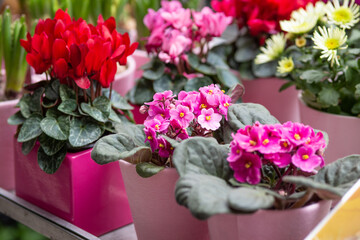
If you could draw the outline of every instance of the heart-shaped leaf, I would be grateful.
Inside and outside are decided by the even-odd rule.
[[[156,92],[163,92],[167,90],[172,90],[173,86],[170,76],[166,74],[164,74],[161,78],[154,81],[153,83],[153,87]]]
[[[111,99],[111,104],[114,108],[124,110],[133,110],[133,107],[129,104],[125,98],[116,92],[117,91],[112,90]],[[109,98],[109,89],[104,89],[103,91],[103,95]]]
[[[19,125],[24,123],[26,119],[27,118],[24,118],[21,112],[22,111],[19,111],[17,112],[9,118],[8,117],[7,123],[10,125]]]
[[[58,99],[59,98],[59,94],[60,82],[58,79],[53,79],[55,80],[51,80],[51,83],[47,85],[46,84],[45,91],[45,95],[49,100],[53,100],[54,101]]]
[[[64,147],[59,151],[55,154],[51,156],[46,155],[46,154],[42,148],[40,147],[38,151],[38,156],[37,154],[38,162],[38,163],[41,169],[45,172],[49,174],[52,174],[56,172],[62,163],[65,158],[66,154],[66,147]]]
[[[131,90],[129,91],[128,96],[129,100],[133,103],[136,104],[141,105],[145,102],[151,101],[153,96],[155,93],[152,89],[152,81],[147,80],[143,78],[142,78],[137,81],[137,85]]]
[[[36,112],[41,113],[42,110],[41,106],[41,102],[42,96],[45,90],[46,89],[42,87],[40,88],[35,90],[33,94],[31,96],[31,100],[29,106],[31,112]]]
[[[144,125],[127,123],[121,123],[115,125],[115,129],[117,133],[122,133],[128,135],[134,142],[137,146],[145,146],[146,144],[145,145],[146,136],[143,129],[144,129]]]
[[[110,100],[104,96],[98,96],[94,101],[92,105],[89,103],[81,103],[81,107],[82,111],[86,113],[93,118],[98,121],[103,123],[107,121],[109,117],[110,113],[111,105]]]
[[[31,152],[35,145],[37,139],[35,138],[33,139],[32,139],[26,142],[23,142],[22,147],[22,152],[24,155],[28,155]]]
[[[76,116],[80,116],[77,112],[77,105],[76,100],[72,99],[65,99],[67,100],[63,100],[60,105],[59,105],[57,109],[62,112],[69,115]]]
[[[70,99],[74,99],[76,98],[75,91],[66,85],[65,84],[61,84],[59,89],[60,95],[61,100],[64,101]]]
[[[131,137],[125,134],[121,133],[122,134],[115,134],[106,136],[98,140],[94,146],[91,155],[92,159],[99,164],[104,164],[122,159],[131,163],[136,164],[142,162],[150,162],[152,157],[152,152],[150,148],[145,146],[136,146],[136,145]]]
[[[69,133],[68,129],[69,130],[68,126],[70,125],[70,119],[67,117],[59,117],[58,119],[51,117],[46,117],[41,121],[40,126],[43,132],[49,136],[57,140],[67,140],[68,138]]]
[[[113,120],[112,121],[117,123],[121,123],[121,120],[117,113],[112,109],[110,111],[109,120]]]
[[[219,79],[222,84],[227,87],[230,88],[239,83],[239,80],[230,70],[226,69],[217,68],[216,72]]]
[[[163,166],[159,166],[152,163],[146,162],[141,162],[143,163],[138,163],[136,166],[136,171],[139,175],[140,176],[144,178],[147,178],[157,174],[158,173],[164,169],[166,168]]]
[[[195,78],[188,80],[184,88],[185,88],[186,91],[198,91],[200,87],[209,86],[207,85],[213,84],[213,81],[208,77],[198,77],[200,78]]]
[[[30,94],[24,94],[22,98],[20,100],[18,104],[19,104],[20,110],[23,117],[28,118],[30,117],[31,113],[30,107],[31,103],[31,98]]]
[[[41,134],[39,137],[39,141],[41,146],[43,150],[46,155],[51,156],[55,154],[62,149],[63,145],[64,147],[66,143],[66,141],[60,141],[48,136],[45,134]]]
[[[73,118],[70,124],[70,128],[69,141],[72,147],[82,147],[87,145],[95,141],[100,138],[103,133],[103,129],[102,125],[100,125],[88,118]]]
[[[260,209],[265,209],[269,208],[273,206],[275,201],[274,196],[270,195],[265,192],[260,190],[261,189],[254,189],[243,187],[242,187],[231,190],[228,196],[228,201],[231,208],[238,211],[245,212],[252,212],[256,211]]]
[[[215,69],[211,66],[200,62],[200,60],[198,56],[192,53],[191,53],[189,54],[188,55],[188,61],[191,67],[197,71],[203,74],[208,75],[215,75],[216,73]]]
[[[39,136],[42,132],[40,125],[41,119],[42,121],[42,116],[36,113],[34,114],[33,114],[27,119],[26,120],[21,127],[18,137],[18,142],[26,142]]]
[[[151,69],[148,69],[143,72],[143,77],[150,80],[156,80],[160,78],[164,73],[165,69],[165,65],[162,61],[158,60],[159,61],[154,61],[152,65]]]

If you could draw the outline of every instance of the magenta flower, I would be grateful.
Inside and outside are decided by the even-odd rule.
[[[153,97],[154,102],[155,101],[159,101],[164,102],[167,100],[171,100],[176,96],[174,96],[172,91],[170,90],[165,91],[160,93],[155,93]],[[151,105],[151,103],[146,103],[147,105]]]
[[[287,166],[291,163],[291,154],[289,153],[275,153],[273,154],[264,154],[264,159],[268,160],[268,161],[272,162],[276,165],[281,168],[285,168]]]
[[[170,112],[171,119],[175,119],[179,121],[182,127],[183,128],[187,128],[194,118],[194,114],[190,111],[188,107],[180,105],[178,105],[175,109],[171,109]]]
[[[264,132],[263,129],[256,126],[247,126],[243,129],[239,129],[236,135],[235,136],[237,141],[238,141],[241,148],[248,152],[252,152],[256,151],[260,148],[262,143],[261,142],[262,136]]]
[[[145,26],[151,31],[161,28],[163,25],[164,27],[164,21],[162,17],[160,16],[162,11],[163,10],[160,10],[157,12],[150,8],[149,7],[147,15],[144,17],[143,21]]]
[[[262,166],[260,157],[257,155],[252,153],[244,152],[241,156],[238,161],[232,162],[229,163],[231,168],[234,170],[234,178],[240,182],[246,182],[250,184],[257,184],[260,182],[261,178],[261,168]]]
[[[201,94],[205,97],[208,104],[212,106],[217,107],[219,104],[220,96],[218,95],[222,93],[220,89],[217,85],[211,84],[211,85],[204,87],[200,88],[199,90]]]
[[[307,142],[311,136],[313,131],[313,129],[312,128],[301,123],[297,123],[288,122],[284,123],[285,128],[284,133],[285,135],[289,140],[291,142],[297,146],[299,146]]]
[[[266,127],[268,125],[255,127],[253,128],[255,129],[259,128],[262,129],[257,131],[261,134],[260,137],[259,142],[258,151],[263,154],[271,154],[279,152],[281,148],[279,144],[280,137],[275,130],[270,128],[270,129]]]
[[[227,119],[227,114],[229,106],[231,106],[231,100],[230,96],[226,95],[227,94],[222,94],[219,99],[219,113],[220,113],[225,116],[226,121]]]
[[[186,32],[191,25],[192,24],[191,13],[190,9],[185,9],[181,7],[181,8],[174,9],[171,11],[165,11],[161,13],[161,17],[169,24],[171,25],[176,29],[178,29],[182,31],[182,32]]]
[[[158,142],[158,146],[159,150],[158,152],[160,157],[167,158],[169,157],[173,150],[173,149],[169,143],[163,138],[159,138]]]
[[[158,148],[158,143],[156,133],[154,130],[155,129],[149,128],[144,128],[144,133],[145,131],[146,138],[145,142],[149,142],[150,144],[150,146],[153,152],[154,151]]]
[[[230,151],[228,155],[227,161],[229,162],[233,162],[238,161],[241,156],[243,152],[243,150],[240,146],[238,142],[236,139],[234,134],[232,134],[232,135],[234,139],[230,144]]]
[[[174,119],[170,121],[170,125],[173,131],[174,131],[174,135],[177,137],[174,139],[178,139],[183,140],[189,138],[189,136],[186,130],[186,128],[183,128],[179,121],[175,119]]]
[[[179,58],[185,51],[191,47],[191,43],[192,43],[191,39],[188,38],[176,30],[172,30],[174,31],[169,32],[169,34],[165,34],[162,47],[164,51],[160,53],[159,54],[159,58],[163,61],[167,63],[173,62],[176,64],[180,63],[179,62]]]
[[[292,157],[292,163],[303,171],[306,172],[310,172],[314,170],[315,168],[320,166],[323,162],[324,161],[322,157],[315,154],[315,150],[313,148],[306,146],[301,146],[297,151]]]
[[[217,130],[220,126],[220,122],[223,116],[217,113],[214,113],[214,111],[211,107],[210,109],[203,109],[201,110],[201,114],[198,118],[198,123],[199,121],[200,126],[208,130],[213,130],[213,131]]]
[[[146,128],[150,128],[154,130],[156,132],[162,133],[167,131],[168,125],[169,127],[169,122],[161,117],[158,117],[158,116],[153,119],[147,120],[144,123],[144,124]]]

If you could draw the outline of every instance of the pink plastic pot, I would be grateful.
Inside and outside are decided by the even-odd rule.
[[[90,157],[91,149],[76,153],[68,153],[61,166],[55,174],[47,174],[40,169],[37,162],[37,152],[38,146],[25,157],[21,151],[21,144],[16,143],[15,148],[15,163],[16,195],[24,199],[29,202],[42,208],[97,236],[131,223],[132,219],[121,173],[118,163],[112,163],[104,165],[98,165]]]
[[[14,168],[14,143],[13,139],[16,131],[16,126],[12,126],[7,124],[7,119],[19,110],[14,107],[18,103],[18,99],[15,100],[13,100],[0,102],[0,124],[1,128],[0,135],[0,150],[1,154],[0,163],[0,187],[5,189],[10,190],[14,189],[15,185]]]
[[[124,181],[126,190],[128,197],[138,240],[208,240],[208,230],[206,221],[200,221],[193,217],[187,209],[177,204],[175,198],[175,184],[179,176],[175,169],[165,169],[157,174],[149,178],[142,178],[137,173],[134,165],[120,159],[120,166]]]
[[[281,210],[260,210],[252,214],[222,214],[211,217],[208,221],[210,236],[210,240],[262,240],[266,239],[287,240],[303,240],[318,223],[326,216],[330,209],[331,201],[321,201],[321,202],[298,209],[279,211]]]
[[[344,116],[333,114],[328,113],[316,110],[306,106],[304,102],[299,98],[301,121],[305,124],[307,124],[316,129],[322,130],[328,133],[329,139],[329,143],[325,151],[324,158],[326,164],[333,162],[340,158],[344,157],[351,154],[359,154],[360,152],[359,141],[357,141],[360,135],[360,119],[356,117]]]
[[[136,76],[135,78],[136,62],[132,56],[127,57],[127,67],[125,71],[116,74],[115,77],[113,84],[113,90],[114,90],[120,94],[120,95],[125,96],[126,94],[135,84]]]
[[[298,102],[297,97],[297,91],[294,86],[291,87],[281,92],[279,92],[280,87],[287,81],[276,78],[270,78],[266,79],[245,80],[242,80],[245,88],[245,93],[242,98],[244,102],[258,103],[266,107],[270,112],[274,116],[282,123],[288,121],[299,122],[300,118]]]

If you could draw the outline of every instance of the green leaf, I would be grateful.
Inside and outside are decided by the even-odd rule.
[[[109,120],[110,120],[117,123],[121,123],[121,120],[117,113],[112,109],[110,111]]]
[[[31,152],[35,145],[37,138],[33,138],[35,139],[32,139],[28,141],[22,143],[22,152],[24,155],[28,155]]]
[[[173,156],[173,161],[178,172],[180,176],[183,176],[190,173],[203,174],[216,176],[225,179],[231,178],[232,173],[226,160],[229,150],[228,146],[224,145],[219,145],[215,139],[213,138],[193,137],[183,141],[176,147]]]
[[[57,118],[61,116],[62,114],[61,112],[56,109],[52,108],[50,109],[48,109],[46,113],[46,117],[50,117]]]
[[[292,86],[296,84],[295,83],[294,81],[289,81],[287,82],[281,86],[281,89],[280,87],[279,92],[283,91]]]
[[[272,61],[267,63],[261,64],[252,64],[252,69],[255,76],[259,78],[263,78],[275,76],[275,75],[277,71],[277,61]]]
[[[225,69],[229,69],[229,67],[227,63],[217,54],[213,52],[209,52],[207,58],[207,63],[208,63],[214,67],[217,68]]]
[[[76,100],[72,99],[65,99],[67,100],[63,100],[61,104],[59,105],[57,109],[61,112],[72,116],[80,116],[77,112],[77,105]]]
[[[74,99],[76,98],[75,91],[66,85],[65,84],[61,84],[60,87],[59,92],[60,90],[60,97],[62,101],[64,101],[70,99]]]
[[[166,74],[164,74],[161,78],[154,81],[153,83],[153,87],[156,92],[162,92],[167,90],[171,90],[172,88],[172,82],[170,76]]]
[[[147,178],[157,174],[158,173],[164,169],[166,168],[163,166],[158,166],[152,163],[144,162],[143,162],[141,163],[136,164],[136,171],[139,175],[140,176],[144,178]]]
[[[69,129],[70,121],[69,117],[63,116],[62,116],[57,119],[52,117],[46,117],[41,121],[40,126],[42,131],[47,135],[57,140],[67,140],[69,135]]]
[[[320,82],[325,78],[327,77],[327,74],[320,70],[309,70],[302,72],[302,74],[300,75],[300,79],[304,80],[308,83],[310,84],[316,82]]]
[[[229,88],[230,88],[239,83],[240,82],[239,80],[230,70],[217,68],[217,75],[219,79],[222,84],[223,85]]]
[[[21,111],[16,112],[15,114],[8,118],[7,123],[10,125],[19,125],[23,124],[26,119],[26,117],[25,119],[21,113]]]
[[[360,114],[360,102],[358,102],[351,108],[351,112],[356,115]]]
[[[265,209],[269,208],[273,206],[275,201],[274,196],[270,195],[265,192],[260,190],[258,187],[258,189],[254,189],[243,187],[239,187],[241,188],[237,188],[230,191],[228,199],[229,204],[232,209],[237,210],[243,212],[252,212],[256,211],[260,209]]]
[[[107,121],[109,117],[110,113],[111,105],[110,101],[107,97],[103,96],[99,96],[94,100],[92,105],[89,103],[81,103],[81,107],[82,111],[86,113],[93,118],[98,121],[103,123]]]
[[[33,112],[37,112],[41,113],[42,109],[41,106],[41,102],[42,96],[45,90],[46,89],[42,87],[40,88],[36,89],[32,95],[31,96],[31,100],[29,104],[30,111]]]
[[[165,65],[162,61],[158,60],[153,62],[152,67],[151,69],[148,69],[143,72],[143,78],[145,78],[151,80],[156,80],[160,78],[164,73],[165,69]]]
[[[243,85],[238,83],[238,84],[235,85],[231,88],[230,88],[226,94],[231,97],[231,101],[232,103],[236,103],[243,95],[245,91],[245,89]]]
[[[122,159],[131,163],[136,164],[142,162],[150,162],[152,157],[152,152],[150,148],[145,146],[137,146],[132,138],[125,134],[121,133],[119,134],[114,134],[106,136],[98,140],[95,145],[91,153],[91,156],[94,161],[99,164],[104,164],[108,163]]]
[[[273,116],[270,113],[265,107],[259,104],[251,103],[241,103],[237,104],[234,104],[229,107],[228,112],[228,121],[224,123],[222,128],[224,136],[225,143],[231,143],[232,139],[231,133],[236,133],[238,129],[244,128],[247,125],[253,125],[257,121],[263,124],[274,124],[280,122]]]
[[[356,85],[355,88],[355,94],[354,92],[355,98],[360,98],[360,83]]]
[[[21,113],[25,118],[29,118],[31,114],[30,106],[31,102],[31,98],[30,94],[24,94],[22,98],[20,100],[18,104],[19,104],[20,109]]]
[[[60,82],[58,79],[54,79],[56,80],[51,80],[51,83],[46,85],[45,90],[45,96],[50,100],[54,101],[58,99],[59,98],[59,94]]]
[[[189,80],[185,77],[181,75],[177,75],[173,80],[173,85],[172,90],[174,94],[178,94],[180,91],[184,90],[185,86],[188,81]]]
[[[56,172],[62,163],[65,158],[66,154],[66,147],[64,147],[59,151],[55,154],[51,156],[46,155],[46,154],[42,148],[41,146],[38,151],[38,156],[37,154],[38,162],[38,163],[40,167],[45,173],[52,174]]]
[[[70,124],[70,128],[69,141],[72,147],[82,147],[87,145],[95,141],[100,138],[103,133],[103,127],[95,122],[88,118],[73,118]]]
[[[345,74],[345,80],[348,82],[354,81],[354,80],[359,78],[360,76],[359,77],[359,72],[355,69],[351,67],[346,67]]]
[[[137,146],[145,146],[146,144],[145,145],[146,136],[144,130],[144,125],[128,123],[120,123],[115,125],[115,129],[117,133],[122,133],[128,135],[134,142]]]
[[[239,39],[236,44],[238,48],[237,49],[235,53],[234,57],[236,61],[241,63],[249,61],[254,60],[256,56],[258,53],[258,46],[255,40],[251,38],[239,38]]]
[[[48,136],[45,134],[41,134],[39,137],[39,141],[41,146],[43,150],[46,155],[51,156],[57,153],[58,152],[65,146],[66,142],[67,141],[60,141]]]
[[[336,89],[323,87],[321,91],[318,94],[318,99],[317,97],[318,102],[322,104],[327,107],[331,106],[335,106],[338,105],[340,96],[340,94],[335,90]]]
[[[209,86],[207,85],[213,84],[213,82],[210,78],[205,76],[206,77],[201,77],[195,78],[188,80],[188,81],[185,86],[185,91],[198,91],[200,87]]]
[[[215,68],[206,64],[200,62],[200,60],[197,55],[196,55],[192,53],[188,54],[188,62],[192,68],[199,72],[204,74],[207,75],[215,75],[216,73]]]
[[[139,79],[139,80],[135,88],[132,88],[134,89],[130,91],[129,95],[130,100],[135,104],[141,105],[145,102],[151,101],[155,93],[152,89],[152,82],[148,81],[144,79]]]
[[[114,108],[124,110],[133,110],[133,107],[128,103],[126,99],[115,91],[113,89],[111,96],[111,104]],[[104,89],[102,94],[108,98],[109,98],[109,89]]]
[[[351,34],[348,40],[349,43],[355,43],[359,41],[360,41],[360,30],[356,29],[352,29]]]
[[[18,142],[26,142],[35,138],[39,136],[42,132],[40,125],[41,119],[42,121],[42,116],[36,113],[34,114],[33,114],[27,119],[25,121],[21,127],[18,137]]]

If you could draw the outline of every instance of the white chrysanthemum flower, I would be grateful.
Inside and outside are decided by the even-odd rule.
[[[343,4],[341,5],[340,6],[339,0],[333,0],[333,4],[329,1],[326,8],[326,13],[328,17],[329,21],[330,24],[334,24],[344,29],[349,29],[355,25],[359,20],[360,13],[359,12],[360,7],[355,2],[355,0],[351,0],[350,4],[349,5],[349,0],[344,0]]]
[[[277,71],[281,74],[291,73],[289,72],[293,71],[294,67],[294,63],[291,57],[287,58],[285,57],[281,59],[278,63]]]
[[[285,48],[286,40],[286,39],[283,33],[279,33],[275,35],[274,35],[270,38],[266,40],[265,44],[266,46],[265,47],[261,47],[260,50],[262,53],[257,55],[255,59],[255,63],[258,64],[262,64],[277,59],[283,52]]]
[[[316,25],[318,18],[315,16],[310,16],[309,14],[309,16],[297,19],[292,19],[288,20],[280,21],[280,26],[283,31],[294,34],[303,34],[308,32],[312,30]]]
[[[316,1],[315,7],[312,2],[308,4],[305,9],[301,8],[297,10],[292,12],[291,17],[293,19],[299,19],[306,18],[310,16],[316,17],[318,21],[324,17],[326,8],[326,4],[324,2],[320,1],[318,1],[317,3]]]
[[[314,35],[312,39],[314,42],[314,48],[316,49],[320,49],[322,54],[320,57],[323,58],[327,58],[327,60],[331,62],[331,66],[332,66],[334,62],[334,60],[338,66],[339,64],[339,59],[338,61],[337,51],[340,49],[345,49],[348,47],[345,44],[347,40],[347,36],[344,30],[336,27],[336,28],[330,27],[332,28],[320,27],[319,26],[318,31],[314,31]]]

